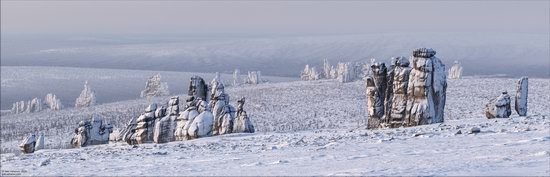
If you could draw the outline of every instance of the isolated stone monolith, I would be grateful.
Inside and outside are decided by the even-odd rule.
[[[519,116],[525,116],[527,115],[527,111],[528,91],[528,79],[527,77],[523,77],[518,80],[516,88],[515,105],[515,109]]]

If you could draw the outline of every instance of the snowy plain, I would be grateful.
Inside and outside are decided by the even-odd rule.
[[[515,94],[515,79],[466,77],[465,79],[448,81],[445,123],[406,128],[375,130],[366,130],[366,104],[363,81],[342,84],[332,80],[285,82],[226,88],[233,105],[240,96],[248,97],[245,107],[257,129],[257,134],[234,134],[161,144],[147,144],[132,146],[122,143],[93,146],[77,149],[66,149],[76,123],[81,120],[88,119],[92,112],[99,114],[119,128],[125,124],[132,116],[136,116],[143,111],[149,100],[141,99],[109,103],[83,109],[70,108],[56,112],[45,112],[22,115],[2,116],[2,148],[1,161],[3,170],[24,170],[23,175],[550,175],[550,79],[529,78],[529,103],[528,117],[519,117],[514,113],[509,119],[485,119],[483,111],[484,105],[490,98],[498,96],[503,89]],[[46,130],[46,149],[30,154],[20,154],[16,148],[17,142],[34,129]],[[469,133],[472,127],[481,128],[481,133]],[[169,97],[161,97],[151,101],[166,102]]]

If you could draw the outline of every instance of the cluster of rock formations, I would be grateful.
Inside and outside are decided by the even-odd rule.
[[[307,64],[304,69],[300,75],[301,80],[307,80],[305,81],[324,79],[336,79],[340,82],[344,83],[354,81],[361,78],[365,76],[369,69],[367,64],[359,62],[354,63],[350,62],[342,62],[337,64],[336,67],[329,64],[329,62],[325,59],[323,63],[323,71],[318,71],[317,67],[311,67]]]
[[[145,89],[141,92],[140,97],[146,97],[148,98],[162,96],[166,96],[170,94],[169,92],[168,85],[166,82],[161,82],[161,77],[160,73],[157,73],[149,78],[146,82]]]
[[[224,84],[218,73],[217,75],[211,82],[209,87],[201,77],[195,76],[191,77],[190,85],[184,109],[180,113],[179,104],[179,97],[175,96],[171,98],[165,106],[159,106],[154,103],[148,106],[144,113],[137,118],[132,119],[125,128],[120,133],[120,139],[132,145],[146,143],[164,143],[174,141],[180,141],[215,135],[219,135],[231,133],[254,133],[254,128],[243,107],[246,99],[242,98],[237,102],[237,110],[229,102],[229,95],[225,93]]]
[[[24,153],[33,153],[38,150],[46,148],[45,147],[45,142],[44,133],[40,133],[39,137],[37,138],[36,139],[36,134],[32,133],[23,139],[19,146],[20,150]]]
[[[365,78],[366,84],[366,88],[368,117],[368,128],[371,129],[387,127],[392,128],[404,126],[413,126],[443,122],[447,83],[446,81],[445,66],[439,58],[435,57],[436,51],[426,48],[421,48],[413,51],[413,55],[410,60],[404,57],[393,57],[389,68],[383,63],[374,62],[371,66],[370,74]],[[409,67],[410,61],[412,61],[412,67]]]
[[[75,107],[77,108],[88,107],[92,106],[96,104],[96,100],[95,91],[94,92],[90,86],[89,87],[88,81],[86,81],[84,87],[79,96],[76,100],[75,103]]]
[[[462,76],[463,69],[459,62],[457,61],[455,61],[453,65],[448,71],[448,78],[451,79],[460,79]]]
[[[11,111],[12,114],[29,113],[38,112],[47,109],[51,109],[49,110],[55,111],[59,110],[63,108],[63,106],[60,100],[56,96],[55,94],[50,93],[46,95],[44,100],[38,98],[34,98],[28,101],[21,101],[13,103],[13,105]]]
[[[262,79],[261,75],[261,71],[248,71],[248,72],[244,79],[242,77],[239,69],[235,69],[233,73],[233,81],[232,85],[235,86],[241,85],[244,84],[251,84],[253,85],[260,84],[267,81]]]
[[[510,94],[509,96],[506,90],[502,94],[497,97],[492,99],[486,104],[485,109],[485,113],[486,117],[490,119],[495,118],[508,118],[512,114],[511,99]],[[515,105],[515,110],[519,116],[527,116],[527,109],[528,87],[528,77],[523,77],[518,80],[516,88]]]
[[[83,147],[91,145],[105,144],[109,143],[110,134],[113,132],[113,126],[110,124],[104,122],[100,116],[93,114],[90,121],[83,121],[79,122],[78,127],[74,131],[74,135],[70,142],[73,147]]]

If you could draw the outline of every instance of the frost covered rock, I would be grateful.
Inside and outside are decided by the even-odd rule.
[[[306,65],[300,76],[301,80],[307,81],[312,80],[319,80],[321,78],[321,74],[317,71],[316,67],[309,67],[309,65]]]
[[[188,130],[188,137],[191,139],[203,137],[210,136],[212,135],[212,131],[214,119],[214,117],[207,102],[203,100],[199,100],[201,101],[198,101],[198,109],[199,114],[191,123]]]
[[[145,89],[141,92],[140,97],[146,97],[148,98],[161,96],[165,96],[169,95],[169,91],[168,84],[165,82],[161,82],[161,77],[160,73],[157,73],[149,78],[146,82]]]
[[[81,92],[80,96],[76,99],[75,103],[75,107],[78,108],[85,107],[89,107],[95,105],[96,101],[96,98],[95,93],[91,88],[88,83],[88,81],[86,81],[84,87],[84,88]]]
[[[162,111],[157,111],[157,105],[156,103],[152,103],[146,108],[145,113],[141,115],[137,118],[136,123],[135,129],[129,138],[126,139],[126,142],[131,145],[136,144],[150,143],[153,142],[153,136],[155,124],[155,119],[157,118],[154,116]]]
[[[46,105],[49,109],[55,111],[60,110],[64,107],[63,106],[60,99],[57,98],[56,95],[52,94],[53,93],[48,93],[45,97],[44,101]]]
[[[397,57],[395,61],[389,81],[392,83],[387,86],[392,88],[387,90],[391,92],[391,97],[386,97],[391,100],[389,104],[391,104],[386,111],[390,113],[388,115],[388,122],[390,127],[394,128],[402,126],[406,117],[407,95],[409,77],[411,70],[409,66],[409,60],[404,57]]]
[[[449,69],[448,74],[448,78],[451,79],[460,79],[462,75],[463,69],[459,62],[457,61],[455,61],[452,67]]]
[[[248,74],[248,78],[247,76],[246,83],[249,84],[260,84],[262,82],[261,77],[261,72],[259,71],[249,71]]]
[[[246,111],[244,111],[244,108],[245,98],[243,97],[237,101],[237,112],[236,117],[233,123],[233,128],[232,132],[235,133],[254,133],[255,131],[254,125],[252,123],[250,119],[247,115]]]
[[[192,77],[191,77],[189,86],[188,95],[191,96],[195,97],[195,99],[199,99],[199,98],[203,100],[207,100],[208,87],[205,82],[204,79],[198,76],[194,76]]]
[[[75,133],[71,141],[71,145],[74,147],[83,147],[91,145],[105,144],[109,143],[109,139],[110,135],[113,131],[113,126],[109,124],[104,122],[101,117],[97,116],[96,114],[92,114],[91,121],[83,121],[79,122],[79,127],[75,129]]]
[[[175,138],[178,142],[179,141],[190,139],[189,135],[188,137],[188,132],[189,128],[194,120],[199,114],[196,107],[196,103],[194,97],[191,96],[187,98],[186,103],[186,107],[184,111],[180,113],[179,117],[176,119],[176,123]]]
[[[19,101],[14,103],[13,103],[11,111],[12,114],[16,114],[23,113],[26,111],[26,106],[25,101]]]
[[[342,83],[350,82],[353,81],[354,77],[353,78],[351,67],[351,63],[347,62],[349,63],[338,63],[336,70],[337,70],[337,80]]]
[[[511,114],[512,110],[511,109],[511,98],[507,93],[505,90],[501,95],[495,98],[490,100],[488,104],[486,104],[485,111],[486,117],[490,119],[493,118],[508,118]]]
[[[33,98],[32,100],[27,103],[27,108],[26,112],[29,113],[38,112],[42,110],[43,103],[41,99],[37,98]]]
[[[518,80],[516,88],[515,105],[515,109],[519,116],[525,116],[527,115],[527,111],[528,91],[528,79],[527,77],[523,77]]]
[[[385,63],[376,63],[372,65],[371,64],[372,77],[374,81],[375,86],[379,95],[381,99],[382,104],[385,106],[384,101],[386,97],[387,87],[387,73],[388,75],[387,69],[385,65]],[[382,112],[384,112],[384,107],[382,107]]]
[[[34,153],[35,149],[36,141],[36,135],[31,133],[26,137],[23,140],[20,144],[19,146],[20,150],[24,153]]]
[[[179,103],[179,99],[180,98],[177,96],[171,97],[165,112],[167,114],[163,116],[163,113],[159,113],[155,116],[159,116],[158,117],[156,121],[153,140],[156,143],[165,143],[173,141],[175,141],[176,121],[176,120],[179,115],[179,109],[178,105]],[[157,109],[157,112],[162,112],[163,109]]]
[[[443,122],[444,118],[444,110],[446,95],[446,88],[447,86],[445,70],[445,66],[439,58],[435,57],[436,52],[432,49],[424,48],[413,50],[412,65],[412,69],[409,78],[407,92],[407,114],[406,125],[411,126],[429,124]]]
[[[213,94],[212,95],[210,104],[212,112],[214,118],[212,134],[216,135],[220,134],[222,127],[223,120],[225,112],[226,106],[229,105],[229,95],[225,94],[224,87],[223,83],[218,83],[216,87],[216,90],[213,90]]]
[[[42,149],[45,149],[45,139],[44,134],[45,133],[41,132],[36,142],[35,149],[35,151]]]
[[[233,86],[237,86],[242,84],[242,79],[240,74],[240,70],[236,69],[235,70],[233,74]]]
[[[379,128],[379,127],[382,122],[381,118],[382,119],[384,115],[383,106],[384,108],[383,99],[383,98],[376,87],[374,79],[372,77],[368,76],[366,79],[366,86],[367,104],[367,108],[368,118],[367,127],[368,129],[372,129]]]

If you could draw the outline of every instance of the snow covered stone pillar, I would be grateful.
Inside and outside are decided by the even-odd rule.
[[[45,133],[41,132],[37,140],[35,147],[35,151],[42,149],[45,149],[45,139],[44,134]]]
[[[192,77],[191,77],[189,86],[188,95],[191,96],[195,97],[195,99],[199,99],[199,98],[206,101],[207,99],[208,87],[205,82],[204,79],[198,76],[194,76]]]
[[[515,105],[515,109],[519,116],[525,116],[527,115],[527,111],[528,91],[528,78],[526,77],[522,77],[522,78],[518,80],[516,88]]]
[[[140,115],[137,120],[136,119],[137,123],[135,130],[135,134],[134,132],[129,140],[127,140],[128,144],[132,145],[135,144],[140,144],[153,142],[153,134],[155,122],[156,116],[155,118],[155,113],[157,110],[157,103],[153,103],[147,107],[144,114]]]
[[[60,99],[57,98],[56,95],[52,94],[53,93],[48,93],[45,97],[44,101],[45,101],[46,106],[48,106],[50,110],[55,111],[60,110],[64,107],[63,106]]]
[[[443,122],[444,118],[444,110],[446,95],[446,89],[447,85],[446,80],[445,66],[439,58],[435,57],[436,51],[428,48],[421,48],[413,51],[412,62],[412,70],[409,77],[407,92],[407,114],[406,125],[411,126],[429,124]]]
[[[200,100],[196,103],[198,104],[197,109],[199,113],[199,114],[190,124],[188,130],[188,135],[189,139],[199,138],[202,137],[210,136],[212,135],[212,131],[214,119],[212,112],[211,112],[207,102],[203,100]]]
[[[378,93],[381,99],[382,105],[384,105],[384,100],[386,99],[387,85],[387,69],[384,63],[376,63],[372,65],[371,66],[372,76]],[[382,112],[384,112],[384,106],[381,109]]]
[[[233,128],[233,133],[254,133],[255,131],[254,127],[250,119],[247,115],[246,111],[244,111],[244,108],[245,98],[243,97],[237,101],[237,113],[236,117],[234,121]]]
[[[113,131],[113,126],[109,124],[103,122],[102,118],[93,113],[91,121],[83,121],[79,122],[79,127],[75,129],[75,134],[71,140],[71,145],[76,148],[80,147],[84,147],[90,145],[106,144],[109,143],[109,139],[110,135]]]
[[[487,118],[491,119],[492,118],[508,118],[511,114],[512,110],[511,109],[511,99],[507,92],[505,90],[501,95],[495,98],[490,100],[488,104],[486,104],[485,113]]]
[[[391,84],[388,84],[388,87],[392,87],[392,94],[390,104],[392,105],[386,110],[387,114],[388,124],[391,128],[394,128],[402,126],[404,122],[406,116],[407,96],[409,77],[411,70],[409,66],[409,60],[404,57],[397,57],[395,65],[392,74],[393,76]]]
[[[233,74],[233,86],[237,86],[242,84],[242,80],[241,78],[240,71],[237,69],[236,68]]]
[[[165,143],[173,141],[175,141],[175,135],[174,135],[176,128],[176,119],[178,116],[179,112],[179,108],[178,106],[179,102],[179,98],[178,96],[174,96],[169,100],[167,109],[166,110],[167,115],[166,115],[161,118],[157,118],[158,121],[156,121],[155,126],[153,141],[156,143]],[[161,117],[161,114],[157,115]],[[158,108],[157,111],[159,110]]]
[[[31,133],[26,137],[23,140],[20,144],[19,146],[21,151],[24,153],[33,153],[35,151],[36,139],[36,135]]]
[[[381,123],[381,119],[383,118],[384,114],[383,107],[384,105],[382,100],[383,100],[378,90],[375,85],[375,82],[373,78],[369,76],[367,76],[366,80],[366,84],[367,106],[368,118],[367,127],[368,129],[372,129],[379,128]]]
[[[161,77],[160,73],[157,73],[149,78],[146,82],[145,89],[141,92],[140,96],[143,98],[143,97],[152,98],[150,97],[166,96],[170,94],[169,91],[168,84],[165,82],[161,82]]]
[[[80,96],[76,99],[75,104],[75,106],[76,108],[87,107],[95,105],[96,101],[96,98],[95,93],[89,85],[87,80],[84,85],[84,89],[81,92]]]
[[[448,78],[451,79],[460,79],[462,75],[463,68],[462,67],[458,61],[455,61],[452,67],[449,69],[448,74]]]
[[[194,97],[191,96],[186,99],[186,107],[185,109],[179,116],[176,120],[176,129],[174,135],[175,133],[175,139],[178,141],[186,140],[189,139],[187,131],[194,120],[199,114],[197,110],[195,105],[196,105]]]

